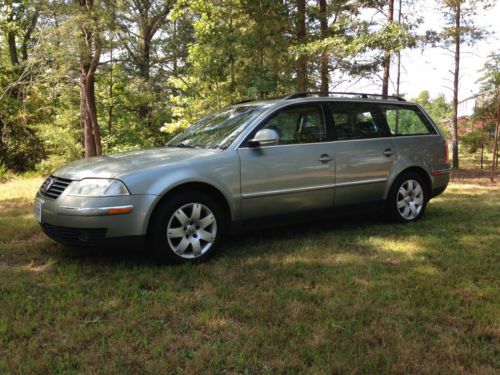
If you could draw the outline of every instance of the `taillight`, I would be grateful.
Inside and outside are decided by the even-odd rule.
[[[443,143],[444,147],[444,163],[449,163],[449,158],[448,143],[445,139]]]

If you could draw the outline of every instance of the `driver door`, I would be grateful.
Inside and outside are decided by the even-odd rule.
[[[259,126],[250,137],[251,139],[258,130],[265,128],[276,130],[280,138],[278,144],[269,146],[251,147],[244,143],[238,150],[241,172],[241,211],[244,219],[290,213],[312,209],[332,207],[334,200],[334,175],[335,165],[332,156],[332,144],[329,142],[321,104],[307,103],[287,107],[276,112]]]

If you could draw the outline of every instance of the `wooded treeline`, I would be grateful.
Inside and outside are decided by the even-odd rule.
[[[492,5],[487,1],[437,0],[432,4],[442,11],[443,25],[441,29],[421,31],[417,0],[67,0],[0,0],[0,168],[21,172],[35,168],[45,172],[71,159],[164,144],[174,134],[203,115],[239,100],[280,96],[295,92],[333,90],[342,82],[368,78],[380,85],[380,93],[402,95],[399,85],[401,74],[400,51],[407,48],[424,48],[429,45],[451,48],[455,53],[455,72],[459,72],[460,46],[486,36],[473,22],[478,8]],[[428,96],[422,99],[438,121],[449,116],[456,121],[456,100],[451,107],[442,96],[431,100]],[[451,131],[454,141],[458,148],[456,131]],[[457,91],[459,74],[455,74]]]

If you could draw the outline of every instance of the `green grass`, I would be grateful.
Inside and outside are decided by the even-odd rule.
[[[445,194],[431,202],[423,220],[410,225],[396,225],[369,218],[360,218],[252,233],[230,239],[210,263],[194,266],[167,266],[155,264],[139,252],[132,250],[67,250],[46,238],[32,219],[32,198],[41,178],[19,178],[0,185],[0,373],[269,373],[362,373],[495,374],[500,368],[500,188],[480,180],[452,183]]]

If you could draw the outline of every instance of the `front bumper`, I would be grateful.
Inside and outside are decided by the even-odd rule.
[[[149,215],[157,196],[153,195],[135,195],[111,197],[75,197],[62,195],[56,199],[49,198],[38,193],[36,199],[41,206],[41,219],[40,223],[46,234],[60,242],[65,234],[79,236],[84,239],[97,239],[134,236],[142,236],[146,234]]]

